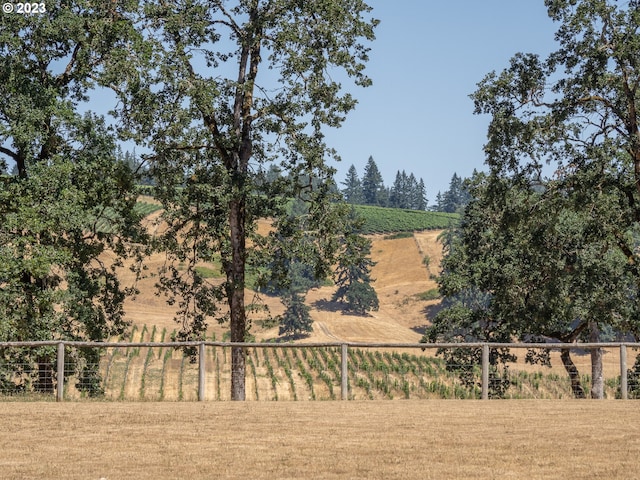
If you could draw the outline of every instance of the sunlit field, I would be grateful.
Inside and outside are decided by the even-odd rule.
[[[63,403],[18,402],[0,403],[0,452],[3,479],[45,478],[85,479],[244,478],[248,479],[301,478],[457,479],[522,478],[634,478],[640,469],[640,410],[636,401],[397,401],[257,402],[157,403],[153,402]]]

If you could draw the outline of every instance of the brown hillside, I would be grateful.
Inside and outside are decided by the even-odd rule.
[[[371,256],[376,263],[372,273],[380,302],[380,310],[367,316],[348,315],[342,312],[340,305],[329,301],[336,287],[324,287],[310,291],[307,297],[307,304],[311,306],[314,323],[314,332],[305,341],[341,340],[363,342],[417,342],[421,337],[421,329],[427,321],[425,309],[436,302],[420,300],[417,295],[437,287],[431,275],[438,272],[442,252],[441,245],[436,241],[440,231],[428,231],[414,234],[412,238],[386,239],[382,236],[372,236]],[[175,308],[167,305],[164,297],[156,295],[157,273],[166,260],[163,254],[155,254],[144,261],[148,269],[146,277],[137,283],[140,294],[126,302],[125,309],[128,319],[134,324],[147,325],[150,330],[154,324],[161,331],[164,327],[169,331],[180,327],[173,319]],[[278,338],[277,327],[265,331],[255,321],[252,330],[258,340]],[[277,298],[261,297],[269,307],[272,316],[283,312],[283,306]],[[217,339],[221,339],[226,327],[212,322],[209,328],[211,334],[215,333]],[[133,274],[126,270],[122,274],[123,283],[129,285],[134,281]],[[151,228],[155,229],[154,222],[156,215],[151,215],[148,220]],[[247,302],[254,301],[254,292],[247,291]],[[430,260],[428,267],[423,264],[425,254]]]

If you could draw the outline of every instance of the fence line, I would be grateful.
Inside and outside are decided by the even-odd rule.
[[[367,348],[380,349],[419,349],[423,350],[472,348],[481,349],[481,398],[486,401],[489,397],[490,350],[503,348],[514,349],[541,349],[553,351],[575,350],[618,349],[620,368],[620,397],[627,400],[627,348],[640,349],[640,343],[628,342],[578,343],[490,343],[484,342],[462,343],[384,343],[362,342],[324,342],[302,343],[252,343],[205,341],[175,342],[95,342],[53,341],[0,342],[0,349],[13,348],[56,347],[56,401],[64,401],[65,357],[65,348],[143,348],[166,348],[175,349],[192,347],[196,349],[198,360],[198,401],[205,401],[206,389],[206,347],[279,349],[332,348],[340,349],[340,367],[339,372],[341,388],[340,398],[346,401],[349,397],[348,375],[349,371],[349,349]]]

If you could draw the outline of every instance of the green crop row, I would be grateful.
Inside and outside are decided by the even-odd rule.
[[[478,399],[481,395],[478,376],[476,384],[469,387],[462,385],[452,365],[446,365],[441,358],[397,352],[350,348],[348,354],[348,390],[350,399],[430,399],[435,398]],[[103,347],[102,359],[96,371],[100,372],[100,391],[103,399],[127,401],[135,400],[154,401],[195,401],[198,396],[198,362],[193,363],[178,349],[163,347],[119,347]],[[282,348],[247,348],[247,400],[335,400],[340,398],[341,373],[339,349],[334,347],[307,347],[301,345]],[[565,375],[547,371],[547,366],[537,371],[511,370],[508,375],[510,386],[505,398],[539,398],[553,399],[572,398],[570,379]],[[206,400],[229,400],[230,368],[229,347],[218,346],[206,348],[205,367]],[[78,399],[87,395],[78,389],[79,372],[69,374],[65,383],[65,396],[69,399]],[[604,380],[606,398],[616,398],[620,386],[619,377],[609,377]],[[30,390],[22,393],[25,398],[47,399]],[[135,341],[145,340],[145,330],[131,334]],[[0,400],[15,397],[15,392],[0,392]],[[158,332],[155,327],[152,332],[146,331],[146,337],[152,342]],[[583,375],[581,379],[585,388],[589,389],[590,381],[589,375]],[[77,365],[69,363],[64,372],[73,372]],[[166,329],[162,329],[161,340],[167,335]]]
[[[348,360],[349,397],[353,399],[434,398],[468,398],[477,396],[475,392],[465,391],[441,359],[407,353],[387,352],[365,349],[350,349]],[[248,398],[276,400],[289,399],[334,400],[339,398],[341,378],[339,349],[328,347],[300,348],[252,348],[247,350],[247,380]],[[105,397],[122,400],[195,400],[197,390],[197,364],[191,364],[174,349],[156,348],[153,354],[148,350],[117,348],[104,353],[102,367]],[[213,346],[207,354],[208,399],[221,399],[220,388],[230,379],[230,365],[226,360],[228,348]],[[129,341],[140,341],[156,336],[156,329],[151,336],[147,328],[132,333]],[[223,365],[219,358],[225,360]]]
[[[425,230],[442,229],[447,228],[458,221],[460,215],[438,212],[433,212],[414,210],[408,210],[362,205],[354,205],[355,212],[364,220],[363,232],[365,234],[399,232],[409,232]]]
[[[349,399],[378,399],[481,398],[479,375],[472,387],[466,387],[461,383],[454,365],[447,365],[443,359],[435,358],[427,353],[398,351],[392,349],[348,348],[347,376]],[[340,398],[342,376],[340,347],[311,347],[289,345],[282,348],[276,346],[247,348],[247,398],[253,400],[332,400]],[[103,347],[99,369],[104,399],[123,400],[196,400],[198,395],[198,361],[194,362],[180,350],[166,347],[119,347]],[[571,398],[571,385],[567,376],[542,367],[536,371],[523,371],[516,368],[509,371],[508,380],[511,385],[506,398]],[[205,348],[205,387],[207,400],[228,400],[231,374],[230,349],[224,345]],[[174,336],[165,329],[134,326],[130,333],[118,340],[125,342],[163,341]],[[78,398],[83,393],[73,389],[77,382],[71,375],[64,393],[70,398]],[[619,385],[619,378],[611,377],[606,379],[608,397],[613,398]]]

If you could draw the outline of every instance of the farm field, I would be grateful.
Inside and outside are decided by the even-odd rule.
[[[634,478],[640,470],[640,413],[634,402],[526,401],[434,401],[299,402],[131,403],[60,403],[16,402],[0,403],[0,425],[4,433],[0,439],[0,461],[3,479],[48,478],[95,480],[179,478],[199,479],[220,478],[284,479],[288,478],[451,479],[525,478],[529,479]]]
[[[482,394],[479,385],[474,389],[464,388],[456,374],[448,369],[443,359],[434,356],[434,350],[349,347],[347,356],[348,400],[480,399]],[[341,398],[341,348],[297,345],[280,346],[271,343],[268,347],[251,347],[247,349],[247,401],[285,401],[336,400]],[[192,362],[178,350],[166,347],[119,347],[103,349],[100,370],[105,399],[133,401],[197,401],[199,381],[198,362]],[[507,399],[572,399],[570,381],[561,367],[551,368],[527,365],[522,362],[511,367],[509,377],[512,384],[506,394]],[[204,367],[204,401],[229,400],[230,370],[230,348],[209,345],[205,348]],[[615,398],[619,387],[619,359],[615,350],[605,352],[606,377],[605,398]],[[149,330],[145,325],[139,332],[136,325],[129,340],[136,342],[162,341],[169,336],[166,331]],[[78,379],[74,377],[67,382],[65,399],[78,400],[82,395],[75,387]],[[588,355],[574,356],[581,371],[588,372]],[[585,377],[582,381],[587,389],[590,381]]]
[[[369,236],[372,240],[371,257],[376,264],[372,269],[373,285],[380,299],[380,309],[366,316],[350,315],[337,304],[329,301],[336,287],[326,286],[310,290],[305,301],[311,308],[314,330],[309,337],[300,341],[336,341],[418,342],[422,336],[421,332],[427,321],[427,308],[439,302],[420,297],[424,293],[437,287],[433,275],[438,274],[442,248],[437,239],[442,230],[428,230],[411,234],[407,237],[393,239],[381,234]],[[157,272],[166,263],[165,255],[154,254],[146,259],[147,277],[138,281],[136,285],[140,292],[135,298],[129,298],[125,304],[125,311],[128,319],[141,330],[146,325],[150,331],[155,327],[159,333],[165,328],[169,333],[178,326],[173,320],[174,310],[166,304],[164,297],[156,295]],[[278,339],[278,327],[262,328],[260,318],[253,318],[252,333],[258,341]],[[278,298],[263,295],[260,299],[269,307],[271,315],[279,315],[285,310]],[[221,341],[227,328],[210,321],[208,337],[214,336]],[[119,272],[123,285],[134,285],[133,275],[126,267]],[[154,222],[160,212],[153,212],[148,218],[152,231],[159,228]],[[247,289],[246,296],[247,302],[254,301],[254,292]],[[429,266],[423,263],[425,256],[429,256]],[[261,228],[269,228],[265,223]]]
[[[398,232],[411,232],[423,230],[438,229],[443,229],[458,221],[459,214],[391,208],[382,207],[367,205],[353,205],[354,209],[364,220],[363,233],[368,234]]]
[[[426,294],[436,291],[435,275],[439,270],[442,248],[438,240],[440,230],[428,230],[401,236],[379,234],[369,236],[372,242],[371,255],[376,264],[372,272],[380,302],[380,309],[365,316],[351,315],[343,311],[340,305],[330,301],[334,286],[325,286],[311,290],[306,297],[311,310],[314,331],[307,337],[297,341],[294,348],[252,348],[247,351],[247,399],[255,401],[332,400],[340,398],[340,348],[300,348],[307,342],[418,343],[430,318],[437,312],[438,299]],[[481,393],[478,385],[473,391],[463,387],[441,358],[434,358],[434,351],[349,348],[348,364],[349,400],[479,399]],[[198,367],[179,351],[168,348],[121,348],[103,349],[99,369],[105,399],[135,401],[195,401],[198,393]],[[162,254],[153,254],[146,261],[150,274],[138,282],[139,294],[125,303],[125,311],[133,326],[127,336],[116,340],[136,342],[166,342],[171,340],[178,326],[173,320],[173,310],[155,292],[154,284],[158,278],[152,274],[166,261]],[[511,386],[505,397],[521,399],[564,399],[572,397],[569,380],[559,360],[555,357],[553,369],[519,363],[510,369]],[[229,400],[230,370],[230,350],[223,347],[207,347],[205,363],[205,400]],[[605,356],[606,398],[615,398],[619,384],[619,360],[616,352],[607,352]],[[252,332],[258,342],[280,341],[277,327],[262,324],[259,318],[254,318]],[[573,357],[583,377],[583,383],[588,389],[590,370],[588,356],[583,354]],[[206,338],[212,341],[225,341],[225,327],[211,321]],[[70,378],[65,387],[65,399],[77,399],[82,395],[76,388],[77,378]],[[262,296],[274,316],[284,309],[277,297]],[[149,210],[148,220],[153,228],[159,228],[152,222],[159,216],[152,201],[139,204]],[[127,268],[121,270],[124,285],[131,282]],[[253,292],[247,290],[247,301],[253,301]]]
[[[371,256],[376,263],[372,273],[380,302],[380,309],[365,316],[346,314],[339,305],[330,301],[334,287],[326,286],[311,290],[307,296],[307,303],[311,308],[314,332],[295,343],[301,345],[310,342],[371,342],[418,343],[426,326],[438,307],[438,300],[423,294],[436,290],[434,276],[439,270],[442,248],[438,240],[440,230],[428,230],[399,237],[380,234],[368,236],[372,242]],[[480,398],[479,385],[474,391],[463,387],[455,373],[449,371],[441,358],[434,358],[434,350],[385,350],[350,348],[348,362],[349,400],[459,399]],[[255,401],[330,400],[340,399],[340,353],[338,348],[249,348],[247,362],[247,399]],[[135,401],[195,401],[198,393],[198,365],[192,363],[178,351],[168,348],[142,348],[104,349],[99,367],[105,399]],[[112,340],[139,342],[169,342],[179,326],[173,321],[173,310],[155,292],[156,277],[151,274],[138,282],[139,295],[126,301],[125,310],[132,324],[131,332],[124,338]],[[527,365],[521,362],[510,369],[511,388],[507,392],[507,398],[571,399],[570,381],[557,357],[553,369]],[[228,348],[206,347],[205,400],[229,400],[230,370],[230,352]],[[619,361],[615,351],[605,354],[606,398],[615,398],[619,383]],[[258,342],[280,341],[278,327],[266,326],[254,317],[252,332]],[[207,337],[210,341],[224,341],[225,327],[211,321]],[[587,355],[574,357],[587,388],[590,370]],[[283,307],[278,298],[263,295],[262,300],[269,306],[272,316],[282,312]],[[65,387],[65,397],[70,401],[82,396],[75,387],[78,379],[72,378]],[[150,273],[155,271],[165,262],[164,255],[154,254],[146,260]],[[122,268],[124,284],[131,281],[128,270]],[[160,212],[151,212],[148,218],[151,224]],[[247,300],[252,302],[254,293],[247,290]]]

